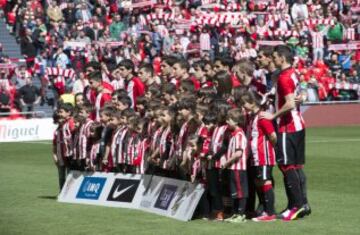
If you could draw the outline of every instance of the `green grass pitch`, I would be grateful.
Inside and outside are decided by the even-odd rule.
[[[33,235],[48,234],[70,235],[81,234],[87,235],[114,234],[152,234],[156,235],[183,234],[209,235],[214,234],[220,235],[225,234],[292,234],[360,234],[360,183],[360,127],[347,127],[345,128],[317,128],[307,130],[307,139],[306,154],[307,162],[305,170],[308,178],[308,193],[313,212],[311,216],[301,220],[286,223],[281,221],[262,223],[247,222],[243,224],[231,224],[211,222],[198,220],[187,222],[183,222],[135,210],[60,203],[54,199],[58,192],[57,172],[51,158],[51,145],[44,143],[0,143],[0,235],[29,234]],[[276,207],[279,212],[286,204],[282,180],[277,168],[275,172],[276,186]]]

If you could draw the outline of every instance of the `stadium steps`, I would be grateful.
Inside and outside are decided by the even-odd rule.
[[[20,48],[16,41],[15,37],[11,35],[7,29],[6,24],[3,19],[1,20],[0,21],[0,42],[3,46],[3,52],[6,54],[11,58],[15,58],[19,59],[23,58],[20,51]]]
[[[0,19],[0,42],[3,46],[3,52],[11,58],[18,59],[23,59],[23,56],[21,55],[20,46],[16,41],[15,37],[11,35],[7,29],[4,19]],[[47,104],[47,102],[42,106],[39,105],[35,106],[35,111],[42,112],[44,113],[46,117],[51,117],[53,113],[53,108]],[[37,87],[41,88],[41,83],[39,79],[33,79],[33,84]],[[46,97],[53,97],[52,91],[48,90],[46,94]],[[19,65],[25,63],[21,62],[20,61]]]

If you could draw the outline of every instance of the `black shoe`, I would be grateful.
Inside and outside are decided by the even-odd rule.
[[[311,209],[309,205],[310,204],[305,204],[301,207],[304,209],[298,216],[298,218],[302,218],[306,216],[309,216],[311,213]]]
[[[305,211],[305,216],[309,216],[311,213],[312,212],[309,204],[306,204],[303,206]]]

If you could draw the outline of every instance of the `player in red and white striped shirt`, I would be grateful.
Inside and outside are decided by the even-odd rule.
[[[306,178],[302,168],[305,163],[305,124],[299,109],[295,101],[299,88],[299,82],[292,65],[294,56],[290,48],[282,45],[276,47],[273,56],[274,63],[281,71],[278,78],[276,93],[276,111],[274,114],[265,112],[260,113],[260,118],[272,120],[278,119],[279,123],[278,148],[277,161],[284,176],[285,186],[288,191],[288,208],[282,214],[284,221],[293,220],[311,213],[307,200],[306,191]]]
[[[131,173],[144,174],[145,170],[145,155],[148,148],[147,139],[144,135],[145,121],[138,116],[133,116],[135,117],[130,118],[129,122],[130,136],[127,147],[128,155],[127,153],[128,159],[128,166],[127,173]]]
[[[272,122],[266,119],[259,118],[259,113],[262,109],[261,100],[262,102],[262,97],[253,91],[248,91],[241,96],[241,105],[252,115],[252,119],[250,123],[250,131],[249,131],[251,151],[250,158],[250,164],[256,174],[254,179],[258,194],[259,200],[264,207],[264,212],[256,218],[253,218],[254,221],[272,221],[276,219],[274,207],[274,193],[272,183],[272,168],[276,163],[274,146],[276,143],[276,134]]]
[[[247,140],[244,132],[242,128],[245,124],[245,117],[241,109],[233,109],[228,112],[227,121],[228,127],[231,132],[230,138],[226,155],[226,161],[221,164],[221,169],[229,169],[229,180],[231,196],[233,200],[233,216],[225,221],[238,223],[245,221],[245,216],[246,202],[248,195],[248,182],[246,169],[247,161]]]
[[[121,125],[120,129],[118,130],[116,143],[114,147],[112,144],[112,148],[117,148],[113,151],[115,151],[117,163],[117,170],[123,173],[126,173],[128,161],[127,160],[127,150],[128,140],[130,136],[130,132],[128,126],[128,120],[134,115],[134,111],[130,110],[123,110],[121,114],[121,121],[120,125]]]
[[[207,126],[210,133],[212,133],[211,138],[210,148],[209,152],[207,156],[208,162],[208,169],[206,173],[209,193],[211,197],[212,207],[213,210],[216,214],[216,220],[223,221],[224,219],[223,207],[224,207],[222,200],[221,189],[223,186],[220,177],[221,163],[225,161],[225,155],[227,151],[229,138],[229,134],[228,127],[226,123],[226,119],[227,113],[231,106],[227,104],[225,100],[224,101],[217,103],[214,107],[216,114],[216,121],[214,129],[212,130],[210,122]]]
[[[90,147],[89,143],[90,131],[90,127],[94,121],[89,118],[92,110],[92,107],[88,105],[84,105],[86,106],[81,107],[74,119],[77,119],[80,123],[80,125],[78,129],[77,135],[74,136],[74,158],[75,160],[76,158],[77,164],[80,170],[84,170],[87,165],[86,161],[88,158],[88,152]]]
[[[59,176],[59,185],[61,190],[64,184],[66,176],[70,168],[70,162],[73,156],[73,141],[72,136],[75,128],[73,120],[71,116],[73,111],[73,107],[69,104],[61,104],[57,111],[55,115],[57,115],[56,119],[58,120],[59,126],[55,132],[53,142],[53,157],[54,161],[58,168]]]
[[[131,60],[125,59],[118,64],[119,73],[121,77],[125,79],[125,87],[132,102],[131,107],[131,108],[135,109],[136,105],[136,101],[139,96],[143,96],[145,92],[145,86],[141,80],[133,75],[135,66],[133,62]]]
[[[109,91],[103,87],[101,73],[99,72],[94,72],[89,75],[89,77],[90,81],[89,81],[91,89],[96,92],[91,92],[90,101],[95,107],[95,112],[93,116],[93,120],[100,121],[100,109],[104,107],[106,103],[110,103],[112,98],[111,95],[110,91]]]
[[[184,120],[183,124],[181,126],[179,134],[177,137],[176,142],[175,148],[175,152],[177,159],[183,163],[187,162],[186,161],[186,157],[182,155],[184,153],[189,136],[195,134],[196,131],[199,125],[199,123],[196,117],[195,109],[196,109],[196,99],[186,98],[181,100],[178,103],[178,112]],[[184,179],[188,178],[186,174],[186,172],[180,171],[179,172],[181,177]]]

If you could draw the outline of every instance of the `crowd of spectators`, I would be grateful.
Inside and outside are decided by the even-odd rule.
[[[45,1],[35,0],[0,0],[0,14],[6,21],[8,28],[20,45],[22,54],[26,61],[26,66],[14,68],[14,61],[3,53],[0,45],[0,85],[1,109],[12,107],[16,107],[25,111],[32,111],[33,105],[45,102],[48,86],[54,90],[55,99],[68,92],[80,93],[88,83],[83,71],[87,63],[93,61],[100,62],[104,80],[113,84],[115,89],[123,87],[120,76],[115,68],[120,61],[130,58],[137,67],[144,62],[153,64],[156,74],[160,74],[162,57],[169,55],[185,59],[191,64],[201,58],[213,62],[216,57],[229,58],[234,62],[247,57],[256,62],[259,58],[259,48],[283,44],[290,46],[296,54],[295,63],[305,97],[308,101],[327,100],[345,100],[358,99],[360,80],[360,42],[355,40],[360,40],[360,2],[355,0],[254,0],[218,1],[206,0],[128,1],[106,0]],[[269,86],[265,70],[259,68],[254,74],[254,78]],[[42,85],[39,89],[33,86],[31,80],[36,78],[40,79]],[[35,93],[30,97],[29,92]]]

